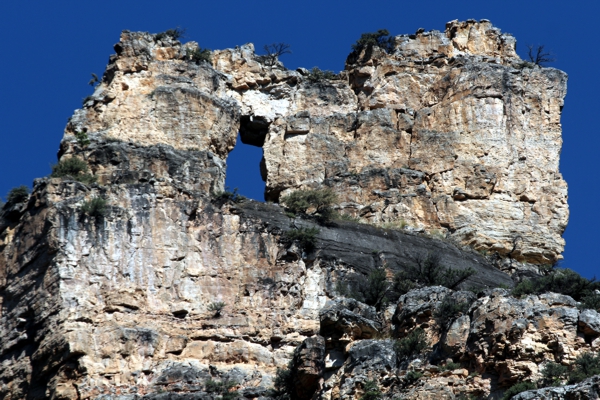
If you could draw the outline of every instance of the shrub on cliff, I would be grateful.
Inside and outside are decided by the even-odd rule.
[[[504,400],[508,400],[512,398],[514,396],[525,391],[530,390],[535,390],[537,387],[534,383],[530,382],[520,382],[512,386],[507,390],[505,391],[503,396],[502,399]]]
[[[26,185],[22,185],[11,189],[7,195],[6,199],[8,203],[16,204],[24,201],[28,198],[29,194],[29,189]]]
[[[282,198],[281,202],[285,204],[285,208],[295,214],[300,214],[307,215],[307,211],[312,208],[314,209],[314,213],[317,218],[328,222],[334,215],[332,207],[338,200],[337,196],[331,189],[327,188],[326,189],[308,190],[298,190]]]
[[[226,303],[220,301],[218,302],[213,302],[208,305],[208,310],[214,312],[214,317],[216,318],[220,317],[222,311],[226,305]]]
[[[359,39],[355,43],[351,45],[352,49],[355,53],[359,53],[365,49],[369,52],[371,51],[373,47],[378,47],[389,53],[393,52],[395,45],[395,38],[391,36],[387,29],[381,29],[376,32],[368,33],[363,33]]]
[[[590,280],[569,269],[551,269],[547,275],[532,279],[526,279],[517,284],[511,294],[516,297],[520,297],[533,294],[537,295],[549,292],[564,294],[570,296],[577,301],[581,301],[590,296],[589,300],[590,304],[595,303],[595,290],[600,288],[600,282],[595,281],[595,279]]]
[[[363,394],[360,398],[360,400],[379,400],[383,398],[383,395],[376,381],[372,380],[364,381],[363,388]]]
[[[538,386],[542,387],[553,386],[559,386],[568,378],[569,370],[567,366],[552,362],[548,362],[541,370],[542,378],[538,383]]]
[[[210,49],[198,47],[194,49],[186,49],[186,60],[191,61],[197,64],[204,62],[211,64],[211,57],[212,53]]]
[[[415,288],[440,285],[451,289],[455,289],[470,277],[477,272],[471,267],[461,270],[453,269],[443,266],[440,256],[435,253],[430,253],[426,256],[415,259],[413,264],[406,267],[394,277],[394,290],[401,295]]]
[[[442,330],[446,330],[450,327],[451,323],[458,317],[463,314],[467,312],[470,306],[467,302],[463,301],[458,301],[454,299],[450,296],[446,296],[442,301],[433,314],[436,321]]]
[[[346,284],[339,283],[337,289],[340,294],[349,297],[353,298],[366,304],[374,307],[379,311],[389,300],[393,300],[390,293],[391,283],[387,279],[387,271],[385,267],[379,267],[372,270],[367,277],[360,275],[354,280]]]
[[[424,352],[429,346],[424,329],[418,328],[411,332],[405,337],[396,341],[394,348],[399,361],[410,359]]]
[[[319,232],[319,229],[312,227],[310,228],[297,228],[291,229],[285,232],[283,236],[284,241],[290,242],[297,242],[300,247],[308,251],[312,250],[316,242],[316,237]]]
[[[222,400],[231,400],[235,399],[239,397],[238,391],[232,391],[231,389],[236,386],[235,382],[228,380],[217,381],[210,379],[204,383],[206,392],[209,393],[219,395]]]
[[[88,184],[95,182],[96,178],[88,173],[88,165],[82,160],[76,157],[71,157],[62,159],[56,164],[52,166],[52,170],[51,177],[55,177],[62,178],[69,177],[83,183]]]
[[[338,75],[332,71],[328,70],[322,70],[316,66],[312,68],[307,77],[308,80],[313,83],[317,83],[322,82],[328,80],[332,80],[339,79]]]
[[[164,39],[168,37],[173,38],[171,39],[177,40],[181,38],[185,35],[185,31],[187,31],[183,28],[178,27],[173,29],[169,29],[163,32],[158,33],[154,35],[154,39],[157,41]]]
[[[106,200],[100,197],[96,197],[92,199],[83,203],[81,209],[83,213],[89,216],[94,217],[99,217],[104,216],[106,212],[107,202]]]
[[[592,376],[596,375],[600,375],[600,353],[587,352],[582,354],[577,357],[575,361],[572,369],[569,374],[569,383],[571,384],[580,382]]]

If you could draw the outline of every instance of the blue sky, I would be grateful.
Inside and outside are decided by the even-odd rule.
[[[293,53],[281,58],[288,68],[318,66],[322,69],[342,70],[351,45],[363,33],[385,28],[393,34],[413,33],[419,28],[443,30],[447,21],[486,18],[499,28],[516,36],[519,53],[523,56],[527,44],[543,44],[556,55],[556,61],[550,65],[569,73],[568,92],[562,117],[564,142],[560,168],[569,186],[570,221],[565,236],[567,243],[563,265],[591,278],[600,265],[594,250],[599,241],[600,213],[598,206],[600,188],[593,179],[598,166],[600,143],[596,117],[600,110],[598,69],[600,53],[596,48],[600,1],[444,1],[432,0],[425,2],[380,1],[250,1],[226,0],[218,2],[196,1],[51,1],[5,1],[0,3],[0,27],[2,42],[0,53],[0,137],[0,197],[4,198],[10,188],[23,184],[30,186],[34,178],[49,174],[68,118],[92,90],[87,84],[92,72],[101,75],[122,29],[156,32],[179,26],[186,28],[186,40],[196,40],[203,48],[220,49],[253,42],[259,50],[265,44],[276,42],[290,43]],[[232,175],[237,171],[241,178],[228,177],[227,183],[249,197],[262,199],[262,184],[259,174],[260,148],[234,149],[228,162]]]

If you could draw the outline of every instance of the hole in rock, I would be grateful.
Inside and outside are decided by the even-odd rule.
[[[264,142],[264,138],[260,141],[249,141],[242,139],[242,135],[238,133],[238,136],[235,147],[229,154],[227,160],[227,167],[225,185],[232,192],[236,187],[239,194],[251,199],[263,202],[264,200],[265,181],[261,175],[261,163],[263,155],[262,145]]]

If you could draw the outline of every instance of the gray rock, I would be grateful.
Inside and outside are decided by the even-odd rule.
[[[600,335],[600,314],[594,310],[588,309],[582,311],[579,316],[579,328],[585,335],[589,335],[596,336]]]
[[[512,397],[512,400],[546,400],[550,399],[555,400],[596,400],[600,398],[600,375],[590,378],[578,384],[559,387],[554,387],[528,391],[524,392]]]
[[[327,338],[338,339],[344,335],[347,335],[355,340],[360,339],[371,339],[382,330],[382,322],[380,318],[377,314],[374,307],[369,306],[356,300],[343,298],[329,302],[326,306],[320,313],[320,317],[321,335]]]

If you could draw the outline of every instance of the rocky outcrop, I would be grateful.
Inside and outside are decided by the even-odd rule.
[[[600,398],[600,376],[596,376],[578,384],[559,387],[546,388],[537,390],[523,392],[511,398],[514,400],[540,400],[544,399],[563,400],[591,400]]]
[[[395,37],[395,50],[389,54],[378,48],[351,54],[338,80],[307,80],[306,70],[288,71],[278,62],[271,64],[255,54],[252,44],[212,53],[212,65],[190,61],[188,54],[198,46],[192,42],[183,45],[167,36],[158,40],[151,34],[124,32],[100,85],[68,124],[62,152],[70,154],[70,135],[84,130],[98,139],[116,139],[145,146],[164,144],[180,149],[207,151],[223,162],[234,144],[238,129],[244,142],[263,147],[262,174],[267,183],[265,197],[276,202],[282,194],[300,188],[330,186],[341,196],[340,210],[372,223],[400,222],[417,231],[438,232],[475,248],[520,261],[549,264],[559,258],[565,243],[561,237],[567,222],[566,185],[558,171],[561,143],[560,113],[566,91],[566,75],[558,70],[528,65],[515,54],[515,39],[483,21],[449,22],[445,32],[431,31]],[[102,180],[113,171],[106,165],[96,171]]]
[[[452,396],[458,393],[489,394],[513,382],[537,376],[540,365],[549,359],[568,363],[583,350],[598,347],[597,314],[577,311],[573,300],[556,294],[515,299],[502,290],[474,293],[436,287],[411,291],[382,311],[338,295],[337,284],[383,266],[390,276],[429,254],[438,254],[445,268],[477,271],[461,287],[477,289],[514,285],[508,273],[520,262],[544,263],[559,259],[564,244],[561,235],[567,221],[566,187],[558,171],[561,109],[566,77],[561,71],[524,65],[514,52],[514,40],[484,21],[450,22],[445,32],[424,32],[395,38],[396,50],[389,54],[378,50],[352,53],[339,79],[315,81],[304,70],[290,71],[255,54],[252,44],[212,53],[212,65],[193,59],[197,43],[182,44],[168,36],[124,31],[101,82],[68,123],[58,156],[62,161],[74,156],[85,160],[98,183],[84,184],[69,177],[37,179],[29,200],[4,207],[0,213],[0,397],[73,399],[212,398],[233,390],[247,398],[269,397],[279,368],[291,367],[296,397],[349,398],[363,394],[365,380],[376,381],[389,394]],[[262,172],[267,183],[266,198],[274,200],[295,189],[327,186],[339,195],[338,211],[358,217],[362,223],[338,220],[319,227],[312,219],[290,218],[279,205],[226,199],[222,194],[227,160],[239,130],[243,141],[264,148]],[[430,362],[443,364],[447,356],[462,366],[451,374],[422,359],[399,360],[393,341],[423,328],[436,351]],[[435,320],[435,313],[446,296],[472,305],[443,330]],[[319,231],[314,249],[284,239],[286,230],[316,226]],[[86,207],[96,197],[106,200],[106,210],[90,214]],[[410,370],[424,373],[417,383],[406,372]],[[383,221],[399,229],[378,227]],[[473,249],[496,254],[488,258]]]

